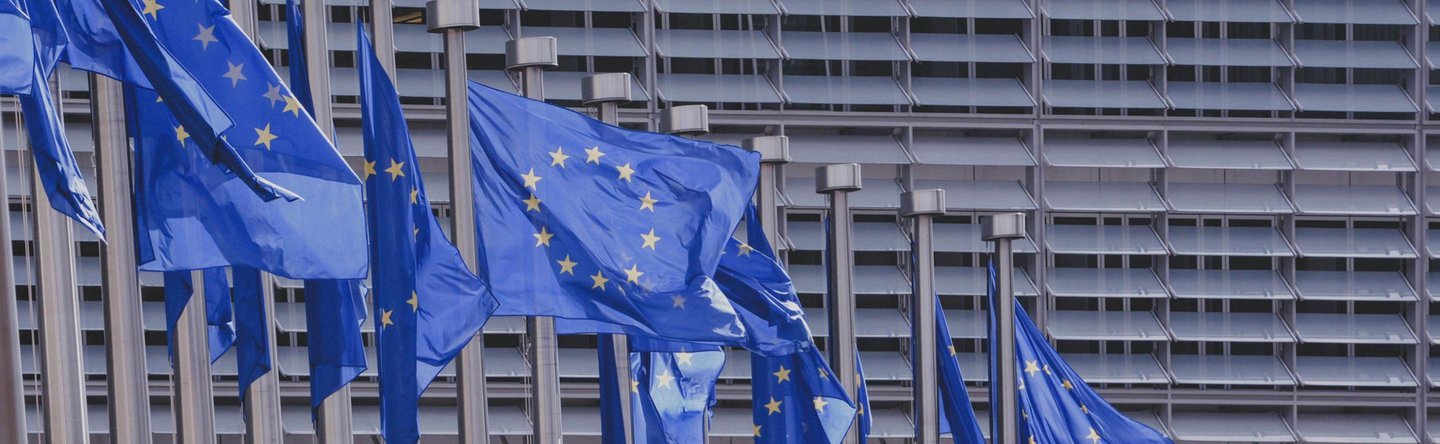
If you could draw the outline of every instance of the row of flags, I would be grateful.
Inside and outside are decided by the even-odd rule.
[[[474,199],[478,250],[477,272],[471,272],[434,217],[395,88],[359,24],[356,31],[365,159],[354,173],[312,117],[308,89],[291,90],[216,0],[0,0],[0,58],[0,92],[20,96],[38,171],[53,207],[103,237],[104,229],[64,136],[47,81],[58,62],[124,82],[128,129],[134,144],[136,244],[142,270],[165,272],[167,322],[172,327],[187,303],[198,300],[207,306],[211,359],[235,347],[241,374],[240,390],[270,369],[263,273],[304,280],[313,406],[357,376],[366,366],[360,325],[372,321],[377,333],[383,434],[388,443],[418,442],[418,403],[422,392],[493,315],[553,316],[561,334],[625,335],[629,344],[630,387],[620,387],[615,354],[601,346],[603,404],[630,397],[632,439],[637,442],[703,443],[727,346],[751,353],[754,433],[757,442],[839,442],[851,427],[868,436],[871,412],[864,384],[852,400],[815,345],[793,285],[761,228],[751,199],[759,176],[758,155],[727,145],[608,126],[576,112],[471,83],[468,94],[473,175]],[[1164,436],[1117,413],[1068,368],[1021,311],[1017,325],[1026,435],[1034,443],[1169,442]],[[944,427],[960,442],[983,441],[939,310]],[[292,0],[286,5],[293,49],[304,43],[298,9]],[[303,51],[291,51],[291,79],[306,86]],[[605,441],[624,442],[625,425],[607,414]],[[744,242],[730,237],[742,221],[749,224]],[[195,269],[203,276],[204,288],[192,288]]]

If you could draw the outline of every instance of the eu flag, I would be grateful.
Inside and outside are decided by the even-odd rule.
[[[234,306],[236,357],[240,398],[243,400],[250,384],[272,369],[268,344],[272,326],[265,315],[266,293],[264,287],[266,283],[258,270],[248,267],[232,267],[233,289],[232,297]]]
[[[367,319],[364,299],[365,293],[360,280],[327,280],[313,279],[304,281],[306,323],[309,342],[307,349],[311,378],[310,385],[312,411],[320,406],[324,399],[349,383],[368,367],[360,327]]]
[[[286,21],[288,45],[289,77],[293,95],[307,111],[313,110],[313,104],[310,90],[308,72],[308,63],[305,51],[304,24],[300,9],[297,4],[296,0],[286,0]]]
[[[867,442],[873,423],[868,393],[868,385],[865,378],[863,366],[858,350],[856,352],[856,362],[858,386],[858,392],[856,396],[857,415],[855,420],[859,438],[861,442]]]
[[[936,302],[937,336],[936,340],[940,398],[940,411],[939,429],[941,434],[950,433],[955,443],[967,443],[984,444],[985,440],[971,403],[962,375],[956,352],[943,309],[937,297]]]
[[[742,338],[745,332],[729,302],[717,292],[712,277],[729,234],[734,230],[758,176],[758,155],[725,145],[615,127],[574,112],[471,82],[469,96],[477,226],[481,276],[487,277],[501,303],[499,314],[544,316],[603,322],[624,327],[628,333],[679,341],[718,343]]]
[[[414,443],[419,437],[417,414],[419,395],[480,329],[498,304],[486,285],[466,268],[458,250],[446,238],[432,212],[395,88],[377,60],[361,25],[357,24],[357,41],[361,92],[361,110],[366,158],[367,210],[370,230],[374,312],[377,319],[382,429],[387,443]]]
[[[224,354],[236,340],[233,327],[229,284],[224,268],[210,268],[202,271],[204,288],[201,303],[205,304],[206,312],[210,359],[212,363]],[[166,320],[167,329],[166,333],[168,348],[173,364],[174,335],[179,318],[193,297],[194,290],[192,274],[188,271],[164,272]]]
[[[33,72],[36,65],[36,47],[31,29],[32,27],[26,2],[22,0],[0,0],[0,43],[4,43],[0,48],[0,94],[31,94],[34,79]]]
[[[632,337],[630,359],[632,382],[631,393],[633,442],[684,444],[698,444],[707,442],[705,431],[715,399],[715,386],[725,362],[725,353],[717,347],[679,343]]]
[[[1149,443],[1172,443],[1170,439],[1161,433],[1122,414],[1091,389],[1065,362],[1046,340],[1030,319],[1019,302],[1015,300],[1016,358],[1021,371],[1018,377],[1018,400],[1022,418],[1021,437],[1032,443],[1048,444]],[[996,303],[996,271],[993,262],[989,267],[988,293],[992,308]]]
[[[223,8],[212,0],[151,2],[143,18],[164,50],[185,61],[183,68],[235,118],[228,132],[212,135],[239,146],[244,162],[288,189],[305,195],[303,201],[266,200],[255,194],[231,165],[217,165],[205,155],[204,131],[195,130],[187,114],[169,112],[185,97],[134,88],[129,114],[146,117],[137,123],[136,208],[142,269],[160,271],[243,265],[293,279],[362,279],[366,273],[366,240],[359,180],[246,36],[238,28]],[[128,2],[106,3],[106,8],[124,8]]]

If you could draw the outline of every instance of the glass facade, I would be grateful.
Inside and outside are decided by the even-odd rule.
[[[1028,212],[1030,237],[1017,246],[1017,291],[1039,325],[1083,377],[1123,410],[1184,442],[1440,442],[1440,424],[1427,424],[1440,382],[1440,320],[1430,317],[1439,300],[1429,285],[1440,256],[1440,190],[1428,192],[1431,176],[1440,184],[1440,124],[1440,68],[1429,54],[1430,40],[1440,41],[1440,4],[1409,0],[483,0],[480,29],[466,33],[470,79],[514,91],[517,79],[504,72],[504,42],[514,37],[557,36],[560,66],[544,74],[547,100],[580,108],[580,79],[592,73],[629,72],[635,77],[634,101],[620,107],[624,127],[657,130],[661,109],[680,104],[708,104],[712,133],[700,137],[733,144],[756,135],[787,135],[794,162],[784,166],[782,247],[817,336],[825,338],[822,215],[826,200],[814,192],[814,167],[846,161],[864,164],[864,188],[850,198],[855,214],[857,336],[869,383],[877,442],[906,442],[913,433],[908,419],[908,235],[897,214],[902,189],[944,188],[950,212],[936,222],[938,286],[976,409],[987,418],[983,297],[988,245],[979,239],[979,215],[1000,211]],[[441,39],[426,32],[423,1],[394,0],[397,77],[438,214],[449,216],[444,134]],[[530,431],[524,413],[528,383],[521,320],[499,318],[484,327],[492,435],[514,441]],[[309,442],[304,294],[298,282],[278,282],[279,363],[287,434]],[[350,158],[361,155],[352,27],[369,14],[366,0],[328,0],[338,148]],[[598,442],[597,367],[592,336],[560,338],[566,442]],[[98,240],[77,230],[87,371],[93,402],[104,401]],[[35,348],[27,169],[7,171],[25,345]],[[712,442],[746,442],[751,433],[748,354],[732,351],[720,388]],[[160,278],[144,276],[148,354],[157,403],[169,391]],[[447,373],[426,393],[422,431],[443,441],[456,435],[453,371]],[[83,165],[91,164],[86,82],[80,73],[63,73],[68,128]],[[287,63],[283,0],[259,1],[258,44],[278,67]],[[218,427],[228,440],[241,433],[232,355],[215,365]],[[378,434],[373,369],[355,384],[356,434]],[[14,106],[6,106],[5,147],[15,150]],[[103,435],[104,404],[96,403],[89,424]],[[158,405],[156,431],[167,431],[169,406]],[[26,372],[38,371],[27,351]]]

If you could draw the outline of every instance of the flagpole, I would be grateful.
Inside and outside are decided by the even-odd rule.
[[[744,148],[761,154],[760,177],[756,192],[759,217],[766,238],[776,250],[771,253],[779,257],[779,236],[782,219],[776,200],[778,182],[783,176],[782,170],[784,164],[790,162],[788,150],[788,137],[780,134],[775,136],[761,136],[745,139],[742,143]]]
[[[683,105],[666,108],[661,116],[661,131],[670,134],[686,137],[695,137],[709,132],[708,109],[707,105]],[[706,405],[707,414],[701,423],[703,440],[708,442],[711,425],[709,411],[710,407]],[[628,375],[628,355],[626,355],[626,370]]]
[[[374,54],[387,74],[393,79],[395,78],[395,54],[393,23],[393,4],[391,0],[370,0],[369,4],[371,15],[371,30],[370,35],[375,49]],[[467,3],[462,0],[461,4]],[[478,14],[478,7],[475,13]]]
[[[21,355],[20,350],[18,309],[15,288],[13,256],[9,254],[0,254],[0,442],[28,442],[25,418],[24,389],[24,380],[20,363]],[[12,243],[9,216],[0,218],[0,240],[7,246]],[[0,180],[0,196],[8,206],[10,196],[7,180]],[[0,172],[7,171],[5,152],[0,148]],[[0,125],[0,134],[3,134],[3,125]],[[20,156],[22,164],[25,156]]]
[[[444,43],[448,153],[451,181],[452,239],[469,269],[476,272],[478,265],[478,243],[475,228],[471,157],[469,144],[468,78],[464,32],[479,27],[478,6],[473,0],[431,0],[426,3],[429,33],[444,33]],[[481,444],[489,442],[488,427],[488,401],[483,361],[484,335],[482,330],[473,337],[456,359],[459,426],[460,443]],[[375,44],[380,45],[383,40],[378,33],[380,14],[375,16],[377,30]],[[393,56],[381,56],[382,65],[389,61],[388,69],[393,69]],[[387,31],[385,39],[394,40]],[[376,54],[388,53],[377,49]]]
[[[275,366],[278,362],[276,337],[273,326],[275,320],[273,279],[268,273],[260,272],[260,296],[263,301],[262,315],[266,318],[265,350],[272,365],[272,369],[251,382],[247,389],[243,401],[243,414],[246,431],[244,439],[246,443],[273,443],[283,441],[283,427],[281,421],[281,407],[279,391],[278,373]],[[241,31],[253,41],[257,40],[257,16],[255,3],[251,1],[231,1],[230,6],[231,16]]]
[[[619,125],[618,105],[631,100],[631,75],[627,73],[607,73],[588,76],[582,79],[582,104],[596,106],[598,120],[608,124]],[[628,339],[624,334],[600,335],[600,340],[611,340],[613,345],[613,362],[616,367],[617,383],[619,390],[619,400],[624,433],[621,442],[629,442],[633,439],[631,398],[627,389],[631,386],[631,373],[629,363]]]
[[[213,442],[216,438],[214,426],[213,395],[211,376],[204,270],[192,270],[192,290],[188,301],[180,315],[173,335],[176,339],[173,356],[176,427],[177,442],[186,443]]]
[[[992,332],[990,351],[992,387],[990,395],[991,401],[991,433],[993,442],[1016,442],[1018,435],[1017,375],[1015,349],[1016,336],[1013,285],[1013,256],[1012,241],[1025,236],[1025,217],[1023,213],[1002,213],[982,218],[982,238],[995,244],[992,262],[996,268],[996,292],[990,309],[994,311],[991,317],[997,324]]]
[[[107,234],[102,248],[106,345],[110,439],[117,444],[137,444],[151,442],[148,378],[144,349],[144,336],[132,209],[130,151],[126,133],[122,86],[119,82],[102,76],[90,74],[91,113],[100,199],[99,205]]]
[[[45,187],[31,161],[31,173],[32,213],[35,229],[35,263],[38,273],[36,300],[39,306],[41,341],[41,396],[45,441],[55,443],[85,443],[89,441],[82,354],[83,349],[78,320],[78,297],[74,251],[70,218],[52,209],[45,191]],[[57,114],[63,115],[59,98],[58,76],[52,76],[49,82]]]
[[[933,217],[945,213],[945,195],[942,189],[928,189],[902,193],[900,216],[913,218],[912,252],[914,256],[913,292],[910,305],[912,349],[912,369],[913,413],[916,431],[916,443],[939,443],[939,416],[936,303],[933,236]],[[997,439],[993,442],[1015,442],[1011,440]]]
[[[828,165],[816,169],[816,192],[829,195],[828,221],[829,225],[827,254],[825,258],[830,298],[827,302],[829,329],[828,351],[832,368],[841,385],[852,400],[857,398],[859,390],[858,372],[856,361],[856,348],[853,282],[852,221],[848,198],[848,193],[862,189],[861,166],[853,163]],[[842,442],[853,444],[859,442],[858,427],[850,427]]]
[[[559,443],[562,436],[560,417],[561,413],[558,380],[558,349],[553,318],[532,316],[527,318],[527,345],[532,375],[531,417],[535,443]],[[521,71],[522,91],[525,96],[537,100],[544,100],[543,69],[558,66],[556,39],[552,37],[530,37],[508,41],[506,47],[507,69]]]

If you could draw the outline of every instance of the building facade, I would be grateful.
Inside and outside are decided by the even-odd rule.
[[[1186,442],[1438,442],[1440,421],[1427,425],[1440,378],[1440,324],[1429,285],[1440,244],[1429,245],[1440,196],[1427,191],[1432,176],[1440,187],[1440,87],[1427,45],[1440,37],[1440,4],[1414,0],[480,0],[482,28],[466,33],[470,79],[514,91],[517,79],[505,72],[504,42],[516,37],[555,36],[561,66],[544,74],[547,100],[580,109],[580,79],[593,73],[630,72],[635,100],[620,107],[623,126],[656,130],[661,110],[679,104],[708,104],[712,132],[700,137],[733,144],[757,135],[788,135],[793,162],[785,166],[779,210],[784,212],[781,246],[817,336],[825,338],[822,195],[815,193],[814,167],[834,163],[862,163],[865,189],[853,194],[857,335],[871,394],[876,442],[906,442],[912,434],[909,418],[908,236],[897,214],[902,189],[944,188],[950,212],[936,226],[938,288],[976,409],[987,418],[983,271],[990,247],[979,238],[978,216],[999,211],[1027,212],[1030,237],[1018,244],[1017,293],[1056,346],[1087,381],[1128,414]],[[397,80],[437,213],[449,215],[440,36],[426,33],[423,1],[394,0]],[[516,443],[528,432],[523,321],[498,317],[484,328],[492,436]],[[327,0],[337,146],[350,159],[361,155],[353,25],[369,16],[367,0]],[[287,434],[307,443],[310,433],[302,288],[299,282],[277,281],[279,362]],[[594,337],[561,337],[561,376],[567,441],[599,442]],[[99,242],[77,231],[93,433],[104,435],[104,338],[100,314]],[[28,373],[36,373],[28,175],[11,157],[11,212]],[[751,433],[748,355],[732,351],[712,432],[716,442],[746,442]],[[170,394],[160,276],[143,276],[151,389],[158,403]],[[442,443],[457,435],[452,370],[426,392],[421,429]],[[86,79],[69,70],[62,72],[68,130],[84,165],[91,165]],[[258,0],[258,44],[278,68],[289,60],[283,0]],[[218,426],[225,440],[236,440],[241,428],[232,355],[215,365]],[[374,366],[354,385],[357,434],[379,434]],[[6,101],[5,147],[16,156],[15,103]],[[155,406],[157,434],[170,424],[168,404]]]

